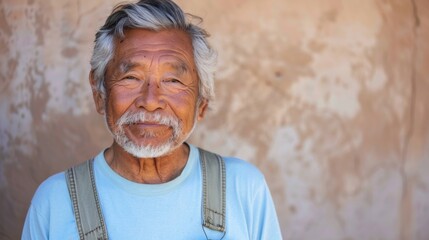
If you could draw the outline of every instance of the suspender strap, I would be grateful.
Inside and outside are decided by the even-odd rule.
[[[108,240],[107,232],[102,213],[96,188],[93,170],[93,159],[89,160],[66,171],[66,179],[69,192],[72,203],[80,240]],[[218,155],[199,148],[203,185],[202,208],[202,216],[203,226],[213,230],[225,233],[226,189],[226,182],[225,165],[223,159]]]
[[[225,227],[226,183],[225,165],[223,159],[218,155],[199,148],[203,183],[202,209],[203,219],[203,226],[216,231],[225,232]]]
[[[80,240],[107,240],[107,233],[101,210],[95,183],[93,168],[93,158],[66,171],[66,179],[73,207]]]

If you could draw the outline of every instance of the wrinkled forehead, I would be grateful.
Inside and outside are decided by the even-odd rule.
[[[181,30],[174,29],[170,29],[159,31],[155,31],[144,29],[128,29],[124,31],[124,37],[115,39],[116,52],[139,50],[144,51],[150,52],[159,51],[173,51],[187,55],[193,58],[193,49],[191,37],[190,38],[189,34]]]
[[[136,65],[140,61],[161,61],[166,64],[178,69],[187,70],[186,68],[194,68],[194,60],[192,42],[190,36],[184,31],[173,29],[170,30],[154,31],[143,29],[127,29],[124,33],[124,38],[118,39],[120,38],[115,39],[115,49],[114,56],[112,60],[115,63],[121,65],[121,70],[125,70]]]
[[[162,67],[171,69],[177,72],[182,74],[191,71],[189,64],[182,59],[178,57],[172,56],[170,54],[160,55],[156,57],[150,54],[142,59],[125,59],[118,63],[118,67],[121,72],[128,72],[132,70],[137,68],[145,70],[149,70],[149,69],[154,61]]]

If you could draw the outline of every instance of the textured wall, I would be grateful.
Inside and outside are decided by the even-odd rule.
[[[212,35],[211,42],[219,51],[219,68],[216,85],[217,101],[215,107],[191,138],[193,143],[224,154],[239,156],[257,165],[265,174],[273,194],[285,239],[357,239],[395,240],[400,239],[429,240],[429,68],[429,0],[267,0],[263,1],[225,0],[179,0],[179,4],[187,11],[204,17],[204,25]],[[36,187],[48,176],[93,155],[111,142],[100,116],[95,113],[87,79],[91,49],[94,34],[114,5],[114,1],[92,0],[37,1],[33,0],[1,0],[0,8],[0,239],[18,239],[28,205]]]

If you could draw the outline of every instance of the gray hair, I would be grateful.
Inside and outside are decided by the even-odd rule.
[[[115,38],[124,38],[124,29],[129,28],[139,28],[157,31],[168,29],[178,29],[186,32],[191,37],[192,41],[194,60],[196,66],[199,79],[199,99],[213,100],[214,96],[214,74],[216,63],[216,53],[210,46],[207,40],[209,34],[202,28],[192,23],[186,17],[202,19],[189,14],[185,15],[178,5],[170,0],[140,0],[139,2],[122,4],[116,6],[104,24],[96,34],[94,50],[90,63],[97,90],[105,98],[105,77],[107,65],[113,57],[115,45],[114,46]]]

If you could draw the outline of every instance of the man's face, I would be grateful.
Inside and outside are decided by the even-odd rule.
[[[125,31],[125,39],[115,41],[116,46],[113,58],[107,68],[105,80],[106,94],[104,102],[100,99],[99,95],[95,94],[97,108],[100,113],[104,113],[109,130],[113,133],[116,142],[128,152],[138,157],[158,157],[164,155],[181,145],[188,137],[192,131],[196,121],[202,118],[207,105],[206,101],[198,102],[198,78],[193,56],[193,50],[190,37],[184,32],[179,30],[165,30],[158,32],[140,29],[130,29]]]

